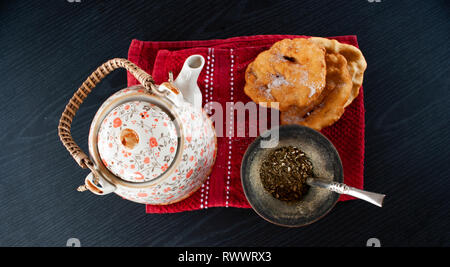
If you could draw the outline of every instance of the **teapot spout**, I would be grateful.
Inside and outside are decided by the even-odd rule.
[[[198,78],[201,71],[204,65],[205,61],[204,57],[200,55],[192,55],[186,59],[183,66],[181,71],[178,76],[173,83],[182,93],[185,100],[193,105],[195,108],[200,109],[202,108],[202,95],[197,83]]]

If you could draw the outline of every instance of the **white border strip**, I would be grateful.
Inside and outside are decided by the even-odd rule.
[[[214,70],[215,60],[214,47],[213,49],[212,47],[211,52],[210,74],[209,78],[210,84],[209,100],[204,100],[209,103],[209,110],[208,114],[212,114],[212,104],[211,104],[213,100],[214,80]],[[210,185],[210,177],[209,175],[206,181],[206,188],[205,203],[205,208],[208,208],[208,201]],[[208,55],[208,62],[209,60],[210,59]],[[206,94],[205,97],[207,97]]]
[[[230,49],[230,63],[231,61],[230,68],[230,101],[231,103],[230,108],[231,106],[230,113],[230,120],[229,139],[228,143],[229,147],[228,154],[228,162],[227,160],[228,166],[227,174],[226,189],[226,199],[225,203],[227,208],[229,205],[230,192],[231,170],[232,146],[232,139],[234,127],[234,58],[233,49]]]
[[[207,108],[210,106],[208,104],[210,92],[209,91],[210,71],[210,62],[211,48],[208,48],[208,53],[206,62],[206,66],[205,85],[205,111],[209,113]],[[206,208],[207,202],[207,197],[206,195],[206,200],[204,203],[205,191],[205,187],[209,188],[209,176],[207,179],[207,184],[206,186],[204,182],[201,187],[201,191],[200,208],[202,209]]]

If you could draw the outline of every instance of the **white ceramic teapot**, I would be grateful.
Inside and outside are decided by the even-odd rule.
[[[187,59],[177,79],[174,82],[169,72],[169,81],[157,86],[150,75],[126,59],[113,59],[103,64],[87,79],[70,100],[62,114],[58,128],[60,139],[81,167],[90,169],[91,173],[86,177],[84,185],[79,187],[79,191],[88,190],[98,195],[104,195],[113,192],[126,199],[140,203],[162,205],[177,202],[189,196],[199,188],[208,176],[214,164],[217,150],[217,142],[213,124],[201,106],[201,94],[196,82],[204,64],[204,58],[199,55],[193,55]],[[89,158],[73,140],[70,131],[71,123],[79,106],[100,80],[117,68],[126,68],[141,84],[120,90],[107,99],[98,110],[91,124],[89,136]]]

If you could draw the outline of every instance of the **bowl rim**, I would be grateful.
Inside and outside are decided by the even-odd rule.
[[[240,170],[241,182],[243,188],[244,194],[253,211],[259,215],[260,217],[269,222],[276,225],[291,228],[297,228],[309,225],[321,219],[327,215],[336,205],[339,200],[340,196],[339,194],[332,192],[337,195],[328,209],[324,213],[313,220],[307,223],[297,225],[293,225],[283,224],[272,220],[264,216],[258,211],[250,200],[248,193],[249,188],[246,188],[244,181],[244,161],[247,161],[250,155],[250,152],[254,150],[253,147],[257,145],[261,140],[263,135],[268,132],[272,131],[277,128],[281,131],[281,129],[288,128],[294,128],[306,130],[317,134],[326,140],[330,145],[331,150],[337,155],[337,161],[339,164],[341,175],[342,181],[338,181],[342,183],[344,178],[343,171],[342,161],[339,154],[337,150],[331,141],[324,135],[320,132],[308,127],[300,125],[294,124],[287,125],[280,125],[267,130],[262,134],[255,138],[252,142],[247,148],[242,158]]]

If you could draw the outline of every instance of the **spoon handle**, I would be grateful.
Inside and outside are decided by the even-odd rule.
[[[366,201],[378,206],[382,207],[385,196],[386,195],[362,190],[344,184],[331,181],[331,182],[324,179],[318,178],[307,178],[307,184],[311,186],[315,186],[327,189],[336,193],[349,195]]]

